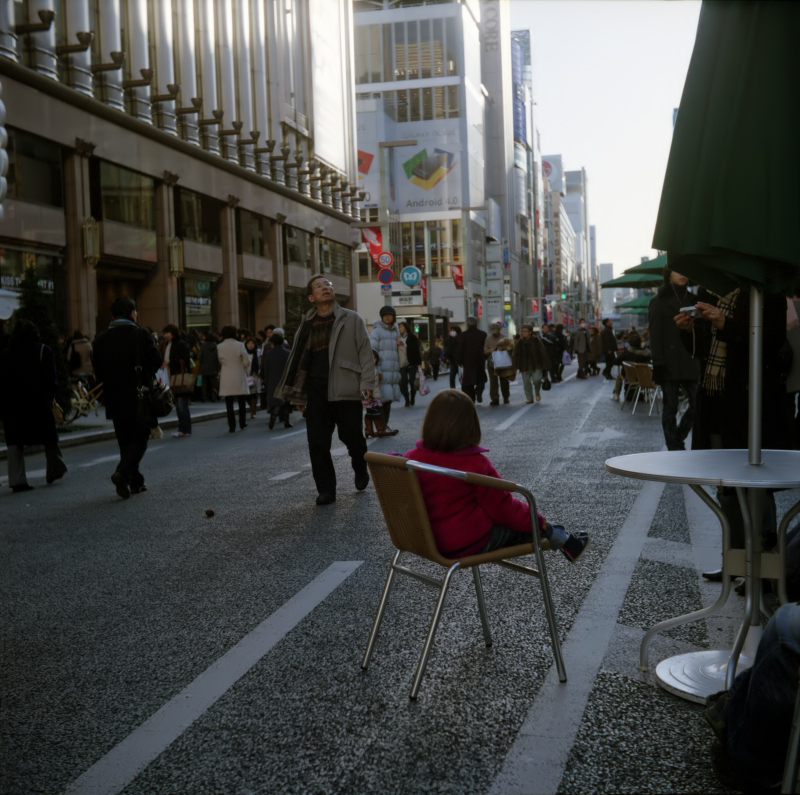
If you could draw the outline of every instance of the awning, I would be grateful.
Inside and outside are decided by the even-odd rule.
[[[626,273],[621,276],[600,284],[602,288],[625,287],[632,287],[641,288],[662,286],[663,278],[659,275],[644,273]]]

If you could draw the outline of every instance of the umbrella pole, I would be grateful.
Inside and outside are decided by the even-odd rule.
[[[761,457],[762,378],[763,348],[763,291],[754,285],[750,289],[750,329],[749,352],[749,403],[748,426],[748,462],[752,465],[761,465]]]

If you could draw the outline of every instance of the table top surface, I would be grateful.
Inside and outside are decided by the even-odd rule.
[[[608,459],[605,464],[607,471],[622,476],[644,480],[673,483],[750,488],[800,488],[800,451],[788,450],[762,450],[761,465],[748,464],[748,451],[743,449],[731,450],[709,450],[666,451],[632,454]]]

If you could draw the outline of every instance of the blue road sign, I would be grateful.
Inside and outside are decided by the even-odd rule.
[[[403,268],[400,275],[401,280],[404,285],[411,287],[415,286],[420,282],[422,275],[421,270],[414,266],[408,266]]]
[[[381,283],[385,285],[392,283],[394,278],[392,268],[383,268],[379,271],[378,278]]]

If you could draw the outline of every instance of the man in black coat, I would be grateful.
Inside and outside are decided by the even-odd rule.
[[[456,362],[456,356],[458,340],[462,330],[457,326],[451,326],[449,334],[444,343],[444,352],[445,360],[449,368],[450,389],[456,388],[456,378],[458,370]]]
[[[697,297],[687,289],[688,278],[665,267],[664,272],[664,284],[650,302],[648,312],[648,321],[654,381],[661,386],[663,397],[662,426],[668,450],[685,450],[684,441],[693,425],[695,401],[699,376],[699,365],[682,344],[679,330],[674,320],[682,308],[695,304]],[[678,427],[677,416],[681,386],[687,396],[689,405]]]
[[[603,328],[601,332],[601,340],[602,348],[605,358],[605,367],[603,371],[603,375],[606,380],[612,380],[611,370],[616,360],[618,348],[616,337],[615,337],[610,319],[607,318],[602,320]]]
[[[481,403],[486,379],[486,358],[484,352],[484,347],[487,333],[477,328],[478,319],[470,316],[467,320],[467,329],[458,336],[456,352],[456,362],[457,366],[463,367],[462,382],[462,390],[475,402]]]
[[[139,465],[145,453],[151,429],[141,424],[137,416],[139,383],[149,386],[161,363],[161,355],[148,332],[136,324],[136,305],[130,298],[120,297],[112,303],[111,312],[114,319],[107,330],[99,335],[94,342],[94,368],[97,379],[103,383],[107,419],[112,419],[120,451],[120,462],[111,478],[118,495],[124,499],[147,489],[143,477],[139,471]],[[137,367],[141,367],[141,373],[137,374]]]

